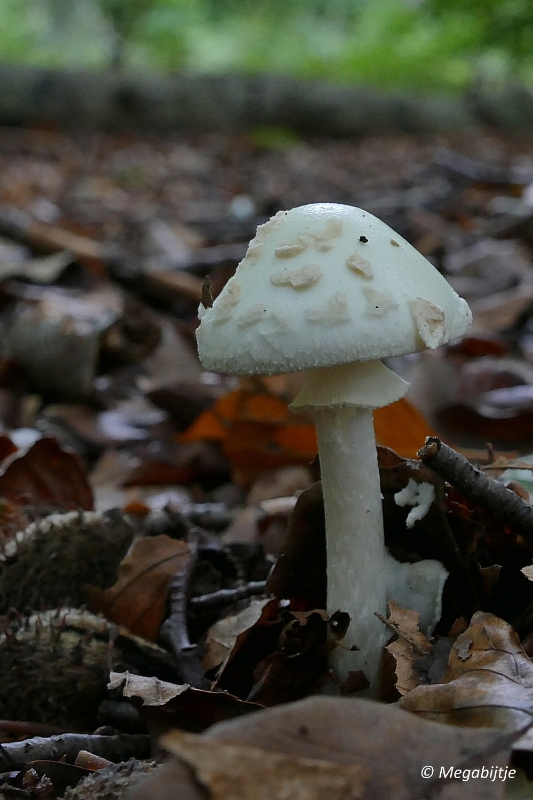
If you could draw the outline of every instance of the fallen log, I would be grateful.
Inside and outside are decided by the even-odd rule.
[[[305,81],[288,76],[267,74],[255,75],[195,75],[180,73],[166,77],[156,75],[56,70],[19,65],[0,64],[0,125],[59,125],[66,128],[109,130],[139,129],[161,132],[177,130],[230,130],[269,126],[283,126],[304,133],[348,137],[391,132],[417,133],[450,132],[477,127],[479,120],[464,99],[376,90],[355,85],[338,85],[324,81]]]

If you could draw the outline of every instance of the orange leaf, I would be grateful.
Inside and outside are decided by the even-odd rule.
[[[210,409],[202,413],[180,438],[183,443],[202,439],[213,439],[221,442],[224,454],[241,475],[246,475],[245,483],[252,482],[262,471],[290,465],[310,463],[317,453],[316,433],[313,425],[308,423],[307,419],[290,411],[283,401],[265,392],[253,392],[246,389],[239,389],[224,396]]]
[[[133,633],[155,642],[164,615],[168,585],[173,575],[184,567],[191,551],[187,543],[175,540],[165,535],[141,538],[120,564],[117,582],[105,591],[93,585],[84,585],[84,591],[88,599],[90,609],[96,613],[101,613],[109,620],[126,627]]]
[[[239,389],[224,396],[210,409],[202,413],[180,437],[180,441],[188,442],[204,439],[218,440],[222,443],[224,453],[235,468],[244,469],[251,479],[262,471],[294,464],[307,464],[313,459],[317,451],[315,427],[305,417],[291,412],[283,401],[267,393],[254,393],[246,389]],[[389,447],[405,458],[413,458],[427,436],[436,435],[420,413],[408,400],[402,399],[373,413],[377,444]]]
[[[390,448],[403,458],[415,458],[417,452],[424,443],[426,437],[436,435],[420,412],[407,399],[403,398],[390,405],[379,409],[374,412],[374,424],[377,444]]]

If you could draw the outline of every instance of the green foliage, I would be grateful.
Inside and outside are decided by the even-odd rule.
[[[493,77],[505,77],[511,71],[533,81],[533,2],[525,0],[323,0],[0,0],[0,59],[47,65],[105,67],[111,65],[123,69],[190,70],[218,72],[230,70],[284,72],[299,76],[351,82],[356,80],[390,88],[417,88],[456,91],[465,88],[480,73],[488,72]]]
[[[533,28],[533,3],[529,0],[427,0],[426,10],[440,20],[446,19],[451,16],[469,27],[475,26],[477,33],[477,46],[506,51],[510,56],[519,61],[524,58],[528,59],[532,57]]]

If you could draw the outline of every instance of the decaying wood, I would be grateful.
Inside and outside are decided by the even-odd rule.
[[[343,86],[323,81],[305,81],[282,75],[195,75],[180,73],[168,78],[138,74],[134,76],[111,72],[62,71],[25,66],[2,64],[0,68],[0,125],[29,125],[41,122],[52,122],[62,126],[106,130],[118,130],[130,127],[160,131],[179,130],[228,130],[281,125],[306,133],[339,136],[351,136],[393,131],[408,132],[458,131],[476,127],[478,121],[464,100],[375,90],[358,86]]]

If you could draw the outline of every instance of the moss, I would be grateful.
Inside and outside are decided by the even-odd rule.
[[[61,609],[33,615],[27,618],[14,618],[0,640],[0,718],[45,722],[83,731],[92,731],[98,726],[98,706],[108,696],[107,685],[110,669],[156,676],[164,680],[171,680],[175,675],[174,667],[169,655],[163,649],[128,632],[89,612],[77,609]]]
[[[85,778],[74,788],[69,788],[60,800],[123,800],[130,789],[137,785],[139,779],[155,770],[159,765],[154,761],[142,761],[131,759],[126,762],[111,765],[100,770]]]
[[[16,608],[22,611],[57,607],[66,603],[76,606],[84,603],[83,584],[90,583],[104,589],[115,583],[119,564],[127,551],[133,538],[133,529],[125,517],[117,509],[102,514],[94,512],[73,512],[52,515],[32,524],[9,545],[7,561],[0,562],[0,615],[10,608]]]

